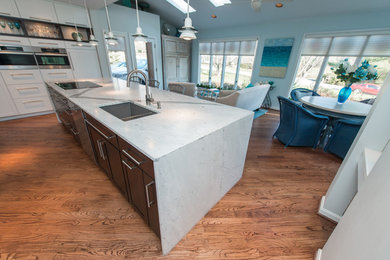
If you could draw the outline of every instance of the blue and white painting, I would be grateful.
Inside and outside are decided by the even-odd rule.
[[[284,78],[286,74],[290,56],[294,41],[294,38],[282,38],[278,39],[266,39],[264,49],[263,51],[261,63],[259,76],[266,77],[280,78]]]

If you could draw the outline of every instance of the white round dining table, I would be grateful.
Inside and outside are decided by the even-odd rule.
[[[318,96],[303,96],[300,100],[304,106],[310,110],[313,110],[318,113],[333,117],[346,118],[363,118],[367,116],[372,106],[372,105],[367,104],[354,101],[347,101],[343,104],[338,104],[337,98],[326,97]]]

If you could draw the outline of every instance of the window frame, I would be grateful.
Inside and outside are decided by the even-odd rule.
[[[212,74],[213,58],[215,55],[219,55],[223,56],[222,69],[220,84],[220,88],[222,89],[224,85],[225,74],[226,64],[226,56],[236,56],[238,57],[235,75],[234,85],[234,89],[237,89],[241,62],[241,56],[253,56],[251,55],[241,55],[240,51],[241,49],[241,43],[245,41],[254,41],[256,42],[255,46],[255,50],[253,55],[254,59],[253,63],[253,69],[251,75],[251,81],[252,81],[255,62],[258,49],[259,39],[258,37],[253,37],[251,38],[239,38],[219,39],[199,41],[198,46],[202,43],[206,43],[210,44],[210,52],[207,54],[201,54],[199,50],[198,59],[198,82],[200,82],[201,74],[201,55],[206,55],[210,56],[209,73],[208,81],[207,85],[211,85]],[[226,42],[240,42],[238,47],[239,51],[239,55],[229,55],[225,54]],[[212,54],[212,44],[217,42],[224,42],[224,47],[223,54]]]
[[[317,92],[319,88],[330,57],[335,57],[334,55],[330,55],[330,51],[335,37],[345,37],[362,36],[366,37],[364,42],[358,55],[346,55],[352,57],[356,57],[354,64],[356,67],[360,64],[365,56],[364,55],[367,45],[370,39],[370,37],[378,35],[390,35],[390,31],[386,30],[387,31],[379,30],[369,32],[365,31],[347,32],[328,33],[318,34],[306,34],[303,36],[300,48],[300,54],[299,59],[297,63],[294,78],[291,84],[290,91],[293,89],[299,67],[301,63],[302,57],[307,56],[320,56],[324,58],[317,76],[313,89],[313,91]],[[302,54],[304,45],[305,39],[310,38],[323,38],[325,37],[330,37],[331,39],[325,55],[306,55]],[[379,57],[389,57],[385,55]]]

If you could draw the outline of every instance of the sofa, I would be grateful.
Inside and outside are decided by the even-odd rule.
[[[195,97],[196,93],[196,87],[195,83],[187,82],[169,82],[168,85],[168,90],[186,95],[188,96]]]
[[[241,90],[221,90],[219,96],[215,101],[219,103],[236,107],[253,111],[260,108],[268,92],[270,85],[268,84],[262,84],[256,83],[253,87],[249,87]]]

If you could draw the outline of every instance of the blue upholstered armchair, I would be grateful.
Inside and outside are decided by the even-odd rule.
[[[330,152],[343,159],[347,153],[354,140],[362,125],[363,120],[359,121],[348,120],[344,119],[341,119],[336,122],[332,134],[324,148],[324,152]]]
[[[290,95],[293,100],[296,101],[300,102],[300,98],[304,97],[305,96],[321,96],[318,93],[312,90],[307,89],[303,88],[296,88],[291,91]]]
[[[322,130],[323,130],[329,119],[328,117],[314,114],[295,102],[283,97],[278,96],[280,107],[280,123],[278,128],[274,135],[281,142],[286,146],[309,146],[316,148],[320,138]]]

